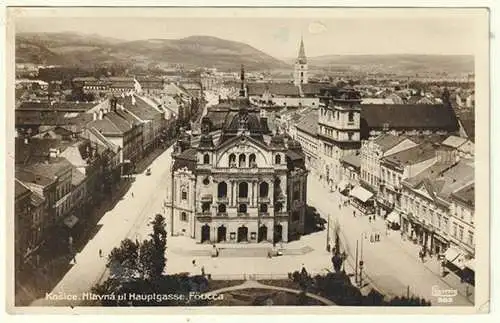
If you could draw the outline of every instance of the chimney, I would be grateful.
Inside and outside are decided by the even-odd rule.
[[[131,97],[132,105],[135,105],[136,103],[135,97],[132,93]]]
[[[103,118],[103,111],[101,110],[99,110],[99,120],[102,120]]]
[[[28,144],[29,143],[29,139],[28,138],[24,138],[24,144]]]
[[[97,113],[95,112],[93,112],[93,120],[95,121],[97,118]]]

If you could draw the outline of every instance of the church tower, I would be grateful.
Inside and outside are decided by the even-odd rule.
[[[295,63],[294,74],[294,83],[297,87],[299,85],[308,83],[308,69],[307,60],[304,47],[303,39],[301,36],[301,39],[299,51],[297,59]]]

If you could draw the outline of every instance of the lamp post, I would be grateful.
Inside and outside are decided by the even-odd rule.
[[[330,242],[330,221],[331,215],[329,212],[328,216],[327,227],[326,244],[326,249],[329,253],[331,249]]]

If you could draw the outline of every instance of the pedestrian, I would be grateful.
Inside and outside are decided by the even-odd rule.
[[[197,267],[196,266],[196,262],[193,258],[192,262],[193,266]]]
[[[132,191],[131,194],[132,198],[134,198],[134,193]]]
[[[201,271],[202,276],[205,276],[205,270],[204,266],[202,266]]]
[[[102,249],[99,249],[99,257],[102,257]]]
[[[357,212],[353,211],[353,217],[356,217],[356,213]]]

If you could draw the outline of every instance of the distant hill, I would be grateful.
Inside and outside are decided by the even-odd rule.
[[[109,63],[137,64],[146,66],[150,65],[183,64],[187,67],[213,67],[236,70],[243,64],[251,70],[263,70],[288,67],[287,64],[246,44],[207,36],[193,36],[177,40],[157,39],[130,41],[125,41],[93,35],[84,35],[76,33],[21,33],[16,36],[16,62],[23,63],[74,65]]]
[[[311,68],[335,70],[349,70],[366,71],[394,73],[403,72],[418,73],[433,72],[456,73],[474,73],[474,57],[467,55],[423,55],[401,54],[394,54],[392,55],[330,55],[308,58],[308,62]]]

